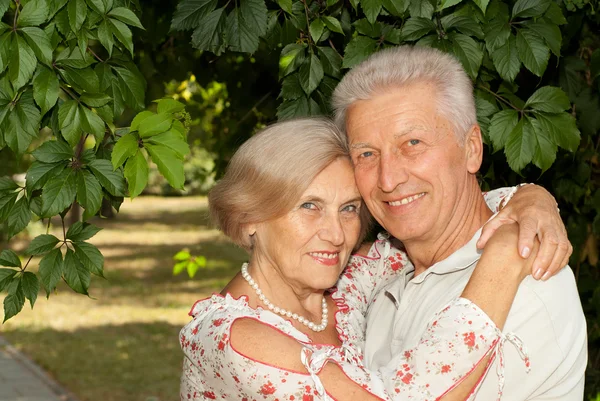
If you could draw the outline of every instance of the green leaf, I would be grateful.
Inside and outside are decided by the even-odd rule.
[[[3,323],[20,312],[24,305],[25,301],[25,297],[19,283],[19,288],[14,294],[10,294],[5,297],[4,302],[4,318]]]
[[[391,15],[398,17],[402,17],[408,8],[410,1],[408,0],[382,0],[383,6]]]
[[[548,8],[550,6],[551,0],[519,0],[514,4],[512,12],[513,18],[519,17],[521,18],[534,17],[538,17],[544,14],[544,13]]]
[[[493,63],[502,79],[513,82],[520,70],[521,63],[518,55],[515,37],[511,35],[503,46],[498,47],[492,54]]]
[[[4,290],[6,286],[10,283],[18,271],[13,269],[0,268],[0,292]]]
[[[309,27],[309,31],[312,38],[315,43],[318,42],[322,35],[325,28],[325,26],[324,22],[320,19],[316,19],[311,22]]]
[[[7,221],[8,230],[8,237],[10,238],[21,231],[26,228],[29,223],[31,219],[32,215],[27,199],[25,197],[21,197],[15,204],[10,211]]]
[[[19,194],[18,192],[11,192],[9,193],[4,193],[0,194],[0,222],[4,222],[8,217],[14,205]]]
[[[321,63],[319,59],[315,54],[311,54],[310,57],[305,60],[304,64],[300,67],[299,74],[299,80],[302,87],[306,94],[309,95],[316,89],[323,78],[324,72]]]
[[[177,100],[170,98],[166,98],[155,101],[157,104],[157,113],[178,113],[185,110],[185,105]]]
[[[127,49],[133,58],[133,46],[132,33],[128,26],[121,21],[114,19],[109,19],[109,30],[123,45]]]
[[[79,260],[88,271],[98,276],[103,277],[104,256],[100,252],[97,247],[92,244],[85,242],[78,242],[73,243],[75,254]]]
[[[3,191],[13,191],[19,188],[19,187],[13,179],[7,176],[5,177],[0,177],[0,192]]]
[[[98,39],[102,45],[108,52],[110,57],[112,54],[114,44],[113,35],[111,30],[107,18],[99,24],[97,32],[98,34]]]
[[[68,144],[61,140],[52,140],[45,142],[31,153],[39,161],[45,163],[53,163],[65,160],[65,161],[69,161],[73,158],[74,154],[73,150]]]
[[[91,107],[95,107],[96,108],[101,107],[109,103],[112,99],[111,97],[105,94],[99,93],[86,93],[81,96],[79,100],[84,103]]]
[[[172,114],[168,113],[158,113],[151,116],[149,116],[140,122],[138,130],[140,137],[147,138],[160,133],[167,131],[171,126],[173,122],[173,118]]]
[[[134,12],[127,8],[123,7],[118,7],[112,9],[108,14],[108,16],[115,18],[126,24],[142,29],[144,29],[139,19]]]
[[[45,31],[39,28],[33,27],[26,27],[21,29],[21,31],[26,41],[29,46],[33,51],[35,55],[40,61],[48,66],[52,66],[52,46],[50,40],[47,35]]]
[[[267,24],[267,8],[264,0],[240,0],[240,11],[243,19],[247,25],[253,32],[259,36],[266,34]]]
[[[124,170],[124,175],[128,182],[129,194],[130,198],[132,199],[138,196],[143,191],[147,184],[149,175],[148,164],[141,150],[137,150],[135,154],[127,160]]]
[[[284,47],[281,53],[279,63],[279,67],[280,77],[282,78],[286,76],[296,70],[304,59],[304,53],[305,47],[302,45],[293,43],[288,45]]]
[[[119,170],[114,171],[110,161],[102,159],[96,159],[88,163],[88,167],[104,188],[112,195],[118,197],[125,196],[125,181],[121,171]]]
[[[126,134],[121,137],[117,142],[114,147],[112,152],[111,159],[112,165],[115,170],[123,164],[129,157],[133,156],[137,152],[139,148],[138,143],[138,139],[132,134]]]
[[[322,114],[320,108],[316,102],[312,98],[308,98],[305,95],[295,100],[284,101],[278,108],[277,116],[279,120],[285,120],[291,118],[299,117],[303,117]]]
[[[84,0],[70,0],[67,4],[67,9],[69,22],[71,29],[73,33],[77,33],[81,28],[87,16],[87,7]]]
[[[90,272],[75,255],[75,254],[71,249],[67,249],[64,261],[64,279],[71,289],[78,293],[88,295],[88,290],[91,278]]]
[[[343,68],[350,68],[360,63],[377,50],[377,41],[365,36],[357,36],[350,41],[346,47],[344,53]]]
[[[44,287],[48,295],[55,289],[64,272],[64,267],[63,258],[60,249],[58,248],[50,252],[41,259],[39,266],[39,272],[42,284]]]
[[[488,117],[498,112],[497,106],[493,103],[487,100],[481,96],[476,96],[475,101],[477,113],[477,118],[484,117]]]
[[[567,21],[563,14],[561,9],[559,5],[552,1],[549,6],[544,15],[549,21],[557,25],[563,25],[567,23]]]
[[[539,121],[541,128],[550,133],[553,142],[562,148],[574,152],[577,150],[580,140],[580,132],[577,126],[575,118],[569,113],[562,112],[557,114],[536,113],[537,120]]]
[[[83,131],[93,134],[95,138],[97,144],[101,143],[104,137],[105,133],[105,125],[103,120],[96,114],[91,110],[83,105],[79,105],[80,110],[81,122],[81,127]]]
[[[24,153],[29,146],[32,140],[38,136],[40,127],[40,122],[41,118],[39,109],[34,104],[32,90],[28,90],[22,93],[20,100],[14,106],[13,110],[8,115],[3,124],[2,131],[4,131],[5,140],[8,145],[15,153],[20,154]]]
[[[539,20],[536,22],[528,21],[524,25],[530,30],[536,34],[542,39],[544,40],[550,49],[556,56],[560,56],[560,51],[562,43],[562,37],[560,29],[557,25],[545,22],[543,20]]]
[[[235,8],[227,17],[226,26],[226,39],[229,44],[231,51],[253,53],[258,49],[259,43],[259,36],[251,29],[243,18],[239,8]]]
[[[23,290],[24,295],[29,301],[32,309],[34,305],[39,291],[40,284],[37,277],[34,273],[28,272],[24,272],[21,278],[21,286]]]
[[[284,11],[288,14],[292,15],[293,14],[292,7],[292,0],[277,0],[277,3],[281,8]]]
[[[4,249],[0,254],[0,266],[15,267],[20,268],[22,267],[21,262],[17,254],[13,251],[9,249]]]
[[[338,53],[333,49],[329,47],[317,47],[318,54],[325,74],[336,78],[340,78],[340,72],[342,64],[342,59]]]
[[[495,151],[503,149],[511,133],[515,128],[519,120],[518,111],[511,109],[507,110],[504,110],[497,113],[492,117],[488,130],[488,134],[492,142]]]
[[[518,172],[530,162],[532,161],[536,145],[535,134],[531,125],[526,119],[521,119],[510,134],[505,145],[505,153],[509,166],[513,171]]]
[[[161,145],[166,147],[172,150],[183,160],[185,156],[189,154],[190,150],[189,146],[186,141],[182,139],[181,135],[171,130],[151,137],[148,142],[157,145]]]
[[[157,166],[160,172],[167,180],[172,187],[179,189],[183,189],[185,179],[184,174],[183,163],[174,151],[169,148],[162,146],[148,144],[144,145],[152,160]]]
[[[42,116],[55,105],[57,101],[59,93],[59,81],[57,76],[53,71],[42,65],[39,65],[37,70],[33,79],[33,96],[37,105],[40,107]]]
[[[535,110],[551,113],[558,113],[570,109],[571,105],[568,97],[560,88],[549,86],[545,86],[540,88],[530,96],[525,105],[525,107],[529,107]]]
[[[76,184],[75,171],[71,168],[67,168],[58,175],[49,179],[49,180],[43,188],[42,197],[42,217],[50,217],[59,214],[71,205],[75,199],[76,191]]]
[[[484,14],[486,13],[486,10],[489,3],[489,0],[473,0],[476,5],[481,9]]]
[[[11,32],[8,32],[0,35],[0,74],[4,72],[10,62],[10,55],[12,43],[11,36]],[[0,119],[0,123],[3,121]]]
[[[509,22],[499,18],[498,19],[494,19],[485,25],[485,36],[486,46],[490,54],[500,47],[505,46],[511,36],[511,28]]]
[[[199,25],[203,18],[213,11],[217,5],[217,0],[184,0],[179,2],[178,3],[177,8],[174,14],[171,25],[171,30],[188,30],[196,28]]]
[[[544,130],[536,119],[528,119],[534,130],[537,145],[535,151],[533,159],[533,163],[544,172],[550,168],[554,162],[556,158],[557,147],[548,132]]]
[[[107,9],[106,4],[103,0],[86,0],[87,5],[94,11],[98,14],[102,15],[106,13]]]
[[[541,77],[546,69],[550,54],[549,49],[545,44],[543,40],[534,33],[527,30],[518,30],[516,40],[517,49],[519,56],[525,67],[537,76]]]
[[[220,8],[215,10],[205,17],[194,31],[192,35],[192,45],[199,50],[207,50],[220,55],[222,45],[223,37],[226,31],[226,18],[224,12],[224,8]]]
[[[53,235],[47,234],[42,234],[33,239],[30,243],[25,253],[28,255],[40,255],[50,251],[59,243],[59,239]]]
[[[453,43],[453,52],[461,62],[467,73],[474,79],[477,77],[483,58],[483,52],[477,42],[470,37],[462,34],[453,33],[449,35]]]
[[[382,4],[381,0],[361,0],[360,3],[364,13],[367,19],[370,23],[375,23],[380,12],[381,12]]]
[[[412,17],[407,20],[402,28],[402,38],[407,41],[413,41],[418,39],[422,37],[432,31],[436,29],[435,23],[429,19],[425,18],[417,17]]]
[[[26,180],[26,188],[29,193],[44,186],[48,179],[59,174],[66,166],[67,162],[55,163],[43,163],[35,160],[27,171]]]
[[[76,198],[78,203],[85,209],[84,219],[95,215],[100,209],[102,202],[102,188],[99,182],[93,174],[86,170],[79,170],[77,173],[77,194]]]
[[[340,21],[334,17],[330,16],[324,16],[321,18],[325,25],[330,31],[342,34],[344,34]]]
[[[10,0],[0,0],[0,17],[3,16],[8,9],[10,5]]]
[[[19,89],[29,82],[32,77],[37,65],[37,60],[34,52],[22,37],[16,34],[13,34],[9,60],[8,65],[9,77],[15,90]]]
[[[137,114],[134,118],[131,123],[130,130],[130,132],[137,131],[138,131],[140,123],[148,118],[156,115],[156,114],[150,111],[146,110]]]
[[[62,51],[56,56],[56,65],[63,67],[70,67],[76,69],[85,69],[95,63],[96,61],[92,56],[83,49],[83,53],[78,47],[66,48]]]
[[[68,100],[59,105],[58,118],[59,127],[63,136],[72,147],[76,146],[81,138],[82,130],[82,117],[80,114],[80,110],[76,101],[74,100]]]
[[[435,8],[430,0],[410,0],[409,10],[412,17],[420,17],[428,19],[432,19]]]
[[[294,100],[304,96],[304,91],[301,86],[299,80],[297,72],[296,74],[292,74],[285,77],[282,83],[281,96],[285,100]]]
[[[18,20],[18,26],[22,27],[33,26],[38,26],[46,21],[48,16],[49,10],[48,5],[45,0],[31,0],[24,5],[19,15]]]
[[[93,69],[89,68],[81,69],[64,66],[63,69],[59,69],[66,82],[78,89],[77,92],[82,92],[97,93],[99,90],[99,79]]]
[[[90,224],[78,221],[69,227],[66,233],[66,238],[71,240],[81,242],[90,239],[100,231],[103,229]]]
[[[453,6],[462,2],[464,0],[441,0],[439,8],[438,8],[440,11]]]
[[[483,30],[477,21],[471,18],[461,15],[451,14],[441,19],[441,23],[446,31],[453,29],[457,30],[465,35],[474,36],[480,39],[482,39],[484,36]]]
[[[137,70],[131,68],[113,67],[119,79],[119,86],[123,93],[125,102],[128,106],[135,110],[143,109],[145,106],[145,84],[144,79]]]

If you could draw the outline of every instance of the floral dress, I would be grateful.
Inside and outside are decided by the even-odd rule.
[[[456,386],[488,355],[496,356],[506,338],[483,311],[467,299],[458,298],[439,311],[431,321],[419,344],[396,355],[387,366],[377,371],[368,371],[362,361],[367,310],[375,294],[396,278],[404,269],[412,267],[404,252],[393,247],[385,235],[380,235],[369,251],[368,255],[353,255],[331,295],[338,309],[334,320],[342,346],[315,344],[287,320],[267,309],[250,307],[245,296],[238,298],[216,294],[195,303],[190,313],[193,318],[180,332],[180,344],[185,355],[180,390],[180,400],[289,400],[293,401],[332,400],[317,375],[326,363],[337,363],[347,376],[375,396],[385,400],[432,401],[438,399]],[[298,372],[262,363],[237,352],[230,342],[231,326],[239,318],[252,318],[271,326],[300,343],[303,347],[300,358],[307,372]],[[507,192],[494,192],[490,206],[495,210],[501,198],[507,197]]]

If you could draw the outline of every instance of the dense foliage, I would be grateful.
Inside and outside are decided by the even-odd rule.
[[[10,149],[16,160],[28,163],[25,182],[17,182],[8,176],[0,178],[0,220],[9,238],[24,230],[32,219],[47,219],[47,232],[34,238],[25,252],[29,258],[24,266],[13,250],[3,249],[0,256],[0,280],[0,289],[9,292],[4,301],[4,321],[19,313],[27,298],[33,308],[41,285],[49,296],[62,278],[77,293],[87,294],[92,274],[103,276],[104,258],[97,248],[88,241],[100,229],[84,221],[100,213],[103,199],[118,210],[125,196],[135,197],[141,193],[148,181],[148,157],[157,165],[160,172],[173,187],[184,188],[183,158],[189,151],[186,134],[184,105],[172,99],[157,100],[156,111],[143,111],[134,118],[129,129],[115,129],[114,121],[128,108],[137,110],[145,108],[145,80],[132,60],[133,50],[132,33],[129,26],[143,28],[138,18],[126,3],[110,0],[1,0],[0,5],[0,115],[0,150]],[[49,233],[51,218],[60,216],[63,229],[61,239]],[[65,216],[68,210],[84,208],[83,216],[75,215],[76,222],[66,229]],[[26,270],[34,255],[41,257],[38,274]]]

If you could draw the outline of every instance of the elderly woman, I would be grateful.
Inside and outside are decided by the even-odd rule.
[[[318,119],[302,119],[272,125],[248,140],[233,157],[225,175],[209,195],[211,213],[223,232],[250,253],[250,260],[220,293],[196,303],[190,312],[194,319],[181,330],[180,340],[185,356],[181,390],[181,400],[255,400],[259,399],[296,400],[330,399],[347,400],[462,400],[468,395],[506,339],[501,330],[521,279],[530,273],[532,256],[526,261],[517,254],[517,229],[501,228],[488,242],[480,262],[461,296],[440,311],[417,346],[406,350],[378,372],[369,372],[363,367],[361,351],[364,340],[365,315],[374,294],[411,263],[383,235],[362,255],[352,253],[362,241],[369,226],[369,215],[358,192],[344,140],[332,123]],[[490,208],[495,210],[508,191],[501,191],[486,198]]]

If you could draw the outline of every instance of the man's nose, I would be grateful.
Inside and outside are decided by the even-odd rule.
[[[400,185],[404,183],[408,180],[408,176],[407,167],[403,161],[393,153],[382,155],[380,160],[378,182],[378,186],[381,191],[388,193],[392,192]]]

